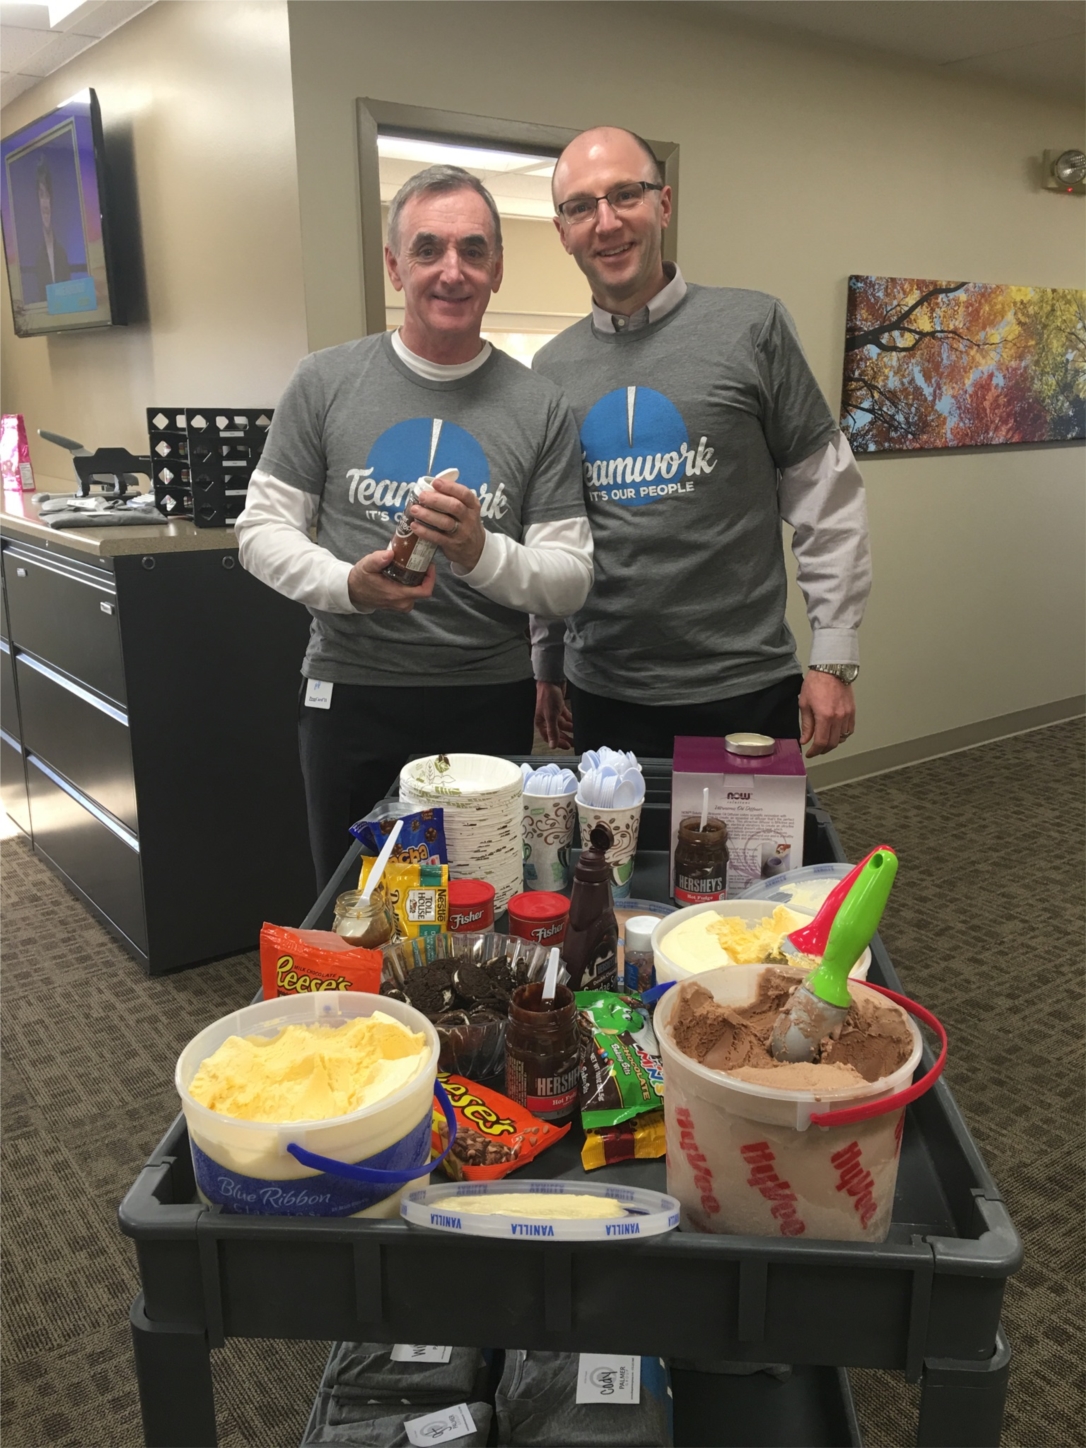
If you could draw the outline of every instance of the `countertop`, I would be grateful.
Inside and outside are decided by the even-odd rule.
[[[103,558],[125,555],[226,550],[237,550],[237,541],[233,527],[198,529],[191,520],[180,520],[159,525],[152,524],[124,527],[51,528],[40,520],[33,500],[36,494],[25,494],[4,490],[0,504],[0,530],[5,536],[20,538],[42,546],[63,548],[86,555]]]

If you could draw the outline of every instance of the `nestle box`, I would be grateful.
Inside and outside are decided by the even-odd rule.
[[[675,895],[675,854],[681,820],[701,814],[704,788],[709,788],[709,814],[724,821],[727,829],[728,858],[725,881],[725,897],[736,897],[757,881],[802,866],[806,790],[806,771],[799,744],[794,740],[775,740],[772,753],[753,755],[730,752],[723,737],[680,736],[675,739],[673,773],[670,851],[670,889]]]

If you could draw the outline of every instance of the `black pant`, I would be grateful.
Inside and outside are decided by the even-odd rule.
[[[633,752],[640,757],[672,758],[676,735],[720,737],[733,732],[757,732],[776,738],[799,738],[798,696],[803,676],[797,673],[776,684],[748,694],[703,703],[672,705],[640,705],[595,695],[569,683],[568,692],[573,717],[574,747],[576,754],[605,745]]]
[[[535,683],[528,679],[506,684],[486,685],[395,687],[334,684],[329,710],[304,707],[304,683],[299,703],[299,745],[306,795],[311,850],[320,891],[334,874],[350,844],[349,827],[373,808],[394,787],[400,770],[411,756],[446,752],[467,752],[500,755],[532,753]]]

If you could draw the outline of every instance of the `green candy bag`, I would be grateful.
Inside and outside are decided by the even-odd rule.
[[[635,996],[599,991],[575,992],[582,1046],[580,1103],[582,1127],[586,1130],[619,1125],[642,1113],[661,1109],[664,1089],[660,1053],[648,1011]]]

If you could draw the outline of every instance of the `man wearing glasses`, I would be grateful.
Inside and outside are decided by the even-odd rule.
[[[503,754],[531,752],[534,699],[526,614],[573,614],[583,602],[592,582],[592,540],[585,516],[576,427],[568,404],[553,384],[482,341],[479,329],[490,298],[502,281],[502,229],[493,198],[476,178],[458,167],[436,166],[409,179],[391,202],[385,258],[392,285],[405,296],[403,327],[313,354],[302,361],[280,400],[237,527],[241,564],[269,585],[308,606],[313,619],[298,726],[311,841],[319,888],[329,880],[350,842],[348,827],[384,795],[411,754],[457,751]],[[399,523],[439,550],[422,581],[410,586],[385,574],[393,559],[389,538]],[[419,479],[433,482],[418,503],[405,506],[407,489]]]
[[[871,580],[863,480],[802,353],[791,319],[779,301],[760,292],[687,284],[676,267],[662,260],[662,236],[671,216],[671,194],[648,143],[628,131],[604,126],[582,134],[563,151],[552,178],[559,238],[592,285],[593,311],[537,353],[533,368],[558,383],[572,402],[580,432],[585,488],[595,547],[595,585],[583,608],[563,622],[533,619],[533,658],[537,681],[537,726],[552,747],[571,741],[578,752],[605,744],[652,756],[671,756],[675,734],[716,736],[743,730],[801,739],[809,756],[829,752],[852,733],[855,715],[852,683],[858,673],[858,632]],[[782,518],[794,528],[793,549],[813,631],[810,668],[804,678],[785,617],[786,581],[780,527]]]

